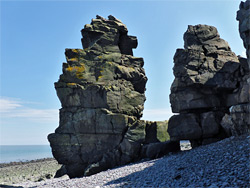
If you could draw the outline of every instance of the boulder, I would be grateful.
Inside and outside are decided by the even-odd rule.
[[[247,104],[240,104],[232,106],[231,110],[230,108],[230,113],[225,115],[222,120],[221,123],[222,126],[225,130],[228,136],[238,136],[242,134],[250,133],[250,103],[245,103]]]
[[[177,115],[172,116],[169,121],[169,125],[168,132],[172,141],[189,140],[196,139],[200,139],[202,136],[202,130],[200,125],[199,118],[196,114],[188,113],[187,114],[183,114]]]
[[[248,82],[244,82],[244,80],[241,84],[241,86],[243,85],[244,87],[240,87],[236,94],[233,96],[236,96],[239,101],[245,101],[243,102],[238,104],[231,106],[230,111],[226,113],[221,122],[221,124],[223,128],[227,134],[228,138],[230,136],[238,136],[242,134],[249,133],[250,131],[250,124],[249,119],[250,115],[249,110],[243,110],[245,109],[249,109],[246,107],[250,105],[250,79],[248,79]],[[242,110],[237,110],[239,112],[234,112],[235,110],[232,109],[244,109]]]
[[[161,157],[171,152],[175,152],[180,151],[180,144],[177,140],[177,142],[171,141],[167,141],[165,142],[159,142],[148,144],[143,145],[141,152],[141,154],[144,158],[149,159],[153,159]]]
[[[202,113],[200,116],[200,121],[202,132],[202,137],[205,138],[212,138],[220,133],[220,127],[221,129],[220,123],[225,113],[221,111],[208,111],[210,112]]]

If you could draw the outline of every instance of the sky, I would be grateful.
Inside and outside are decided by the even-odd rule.
[[[110,14],[121,20],[128,27],[129,35],[138,36],[138,47],[134,51],[134,56],[143,57],[145,62],[144,66],[148,80],[146,87],[146,101],[144,107],[144,114],[142,119],[154,121],[168,120],[172,114],[169,101],[170,87],[173,80],[173,57],[177,48],[184,48],[183,35],[189,25],[204,24],[215,26],[223,39],[228,42],[233,52],[239,55],[245,56],[245,50],[238,32],[238,23],[236,19],[236,13],[239,7],[240,1],[236,0],[212,0],[208,1],[202,0],[165,0],[157,1],[153,0],[101,1],[79,1],[24,1],[0,0],[0,7],[0,109],[0,145],[39,145],[48,144],[47,135],[55,130],[59,124],[59,110],[61,106],[55,90],[54,85],[62,71],[62,63],[66,61],[64,54],[65,48],[82,48],[80,30],[97,15],[107,18]]]

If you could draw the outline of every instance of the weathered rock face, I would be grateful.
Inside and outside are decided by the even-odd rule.
[[[185,45],[184,43],[185,49],[177,49],[174,59],[175,64],[173,70],[174,71],[175,79],[171,87],[170,101],[173,112],[178,113],[197,109],[201,109],[205,110],[211,108],[217,107],[215,108],[225,107],[225,102],[221,100],[223,92],[226,94],[237,88],[238,78],[240,63],[237,56],[231,51],[229,46],[224,40],[220,38],[216,28],[211,26],[201,25],[189,26],[187,31],[184,35]]]
[[[237,13],[237,18],[236,18],[239,22],[239,29],[240,35],[243,41],[244,47],[246,48],[246,52],[247,56],[249,69],[250,69],[250,39],[249,41],[250,33],[250,0],[246,0],[245,2],[241,2],[240,5],[240,9]]]
[[[247,59],[243,58],[239,58],[242,65],[243,65],[241,71],[244,75],[239,85],[237,93],[238,95],[234,95],[230,96],[230,101],[233,97],[237,101],[237,105],[233,105],[230,109],[230,113],[226,114],[223,118],[221,124],[226,131],[228,136],[235,135],[235,136],[240,135],[246,133],[250,133],[250,0],[245,1],[247,2],[241,2],[240,9],[237,13],[237,19],[239,22],[239,31],[245,47],[246,49]]]
[[[190,140],[193,146],[210,143],[221,139],[227,136],[226,132],[221,124],[221,121],[224,115],[229,112],[229,108],[233,105],[249,102],[249,85],[246,81],[246,77],[249,73],[248,67],[244,58],[238,57],[232,52],[227,42],[221,39],[215,27],[204,25],[198,25],[194,26],[189,26],[184,36],[184,49],[177,49],[174,58],[174,70],[175,79],[171,87],[170,101],[173,113],[180,113],[171,117],[168,130],[171,140]]]
[[[145,87],[147,80],[143,66],[144,65],[143,58],[138,58],[133,56],[132,49],[137,47],[137,37],[127,35],[128,31],[125,25],[119,20],[112,16],[107,19],[98,16],[89,24],[85,25],[81,32],[83,37],[82,40],[83,49],[66,49],[65,53],[67,62],[63,64],[63,73],[55,84],[56,91],[62,105],[60,112],[60,123],[54,134],[49,134],[48,138],[51,145],[53,154],[59,163],[64,165],[57,175],[66,173],[71,177],[77,177],[93,174],[109,168],[135,161],[145,157],[153,158],[158,157],[170,151],[179,150],[179,144],[167,142],[168,138],[167,131],[167,122],[150,122],[139,120],[142,114],[145,99]],[[159,148],[155,143],[161,144]]]
[[[240,134],[250,133],[250,103],[245,103],[247,104],[240,104],[232,106],[231,111],[230,109],[230,114],[226,114],[223,118],[221,122],[221,124],[225,130],[228,136],[234,135],[235,136],[242,135]]]

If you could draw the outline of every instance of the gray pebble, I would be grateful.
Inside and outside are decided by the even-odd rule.
[[[250,175],[249,170],[249,148],[248,135],[244,135],[242,136],[225,139],[219,142],[204,146],[199,147],[188,151],[183,151],[176,153],[154,160],[137,163],[109,170],[87,177],[72,179],[49,179],[39,182],[25,182],[20,184],[16,184],[16,186],[45,188],[58,187],[75,187],[98,188],[106,188],[121,187],[125,188],[144,187],[208,187],[212,188],[223,187],[250,187],[249,180]]]

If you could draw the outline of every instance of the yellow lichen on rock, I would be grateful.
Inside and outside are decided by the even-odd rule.
[[[83,79],[83,73],[85,70],[85,68],[83,64],[80,65],[82,66],[71,66],[69,65],[66,69],[66,71],[73,72],[74,72],[77,78],[79,79]]]
[[[68,61],[78,61],[78,58],[74,57],[76,58],[70,58],[66,60]]]
[[[76,86],[76,83],[67,83],[67,86]]]
[[[100,74],[97,78],[96,81],[97,81],[103,77],[102,72],[104,72],[104,70],[100,70]]]
[[[65,53],[67,62],[63,64],[63,73],[55,84],[57,94],[62,105],[60,116],[59,126],[54,133],[48,136],[54,155],[64,166],[69,177],[73,178],[77,177],[88,176],[106,169],[141,159],[144,156],[140,154],[145,140],[145,123],[138,121],[141,116],[145,99],[145,86],[147,79],[144,72],[142,59],[132,59],[132,48],[137,47],[137,41],[136,37],[127,35],[126,25],[114,23],[118,20],[111,15],[108,20],[98,16],[90,25],[81,30],[83,49],[74,49],[66,48]],[[106,156],[107,153],[110,159],[105,165],[100,161]],[[136,72],[132,71],[127,67],[135,67]],[[117,155],[117,148],[122,148],[122,151]],[[120,65],[124,70],[119,70],[118,65]],[[97,168],[94,165],[99,164]],[[141,129],[143,123],[143,131]],[[139,127],[140,131],[136,131]],[[139,144],[132,144],[136,142]]]
[[[100,77],[99,75],[97,81],[103,77],[101,74]]]

